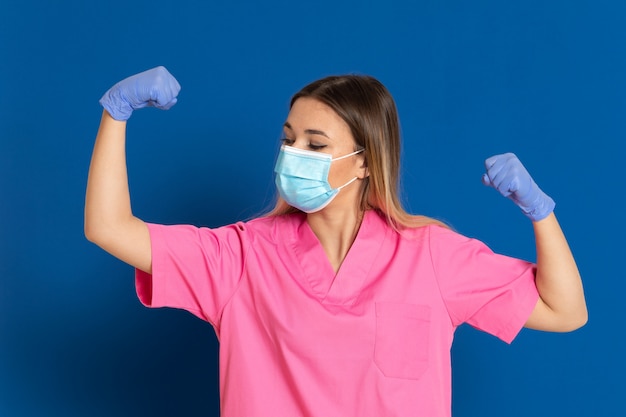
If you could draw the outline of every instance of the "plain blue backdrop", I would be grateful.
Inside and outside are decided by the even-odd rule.
[[[146,221],[216,226],[255,216],[270,205],[274,194],[272,170],[290,95],[315,78],[338,73],[368,73],[382,80],[397,99],[404,139],[403,170],[404,200],[410,211],[440,218],[464,234],[479,238],[499,252],[534,261],[532,226],[513,204],[481,184],[482,161],[491,154],[515,151],[542,188],[557,201],[557,213],[575,254],[584,280],[591,319],[585,328],[570,334],[549,334],[524,330],[511,346],[468,327],[459,328],[453,349],[453,416],[626,416],[625,345],[623,339],[625,230],[623,209],[626,96],[626,3],[620,0],[490,1],[415,0],[293,2],[159,0],[91,2],[80,1],[0,0],[0,417],[51,416],[218,416],[217,341],[211,326],[180,310],[146,310],[135,297],[132,269],[85,240],[83,233],[83,205],[89,159],[101,113],[98,99],[115,81],[157,65],[165,65],[183,85],[178,104],[168,113],[149,108],[135,113],[128,127],[128,162],[134,212]]]

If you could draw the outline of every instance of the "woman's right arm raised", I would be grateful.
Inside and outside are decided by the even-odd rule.
[[[85,203],[85,234],[87,239],[121,260],[143,271],[151,273],[151,247],[148,229],[144,222],[133,215],[131,207],[126,165],[125,148],[126,122],[135,109],[151,106],[167,110],[176,103],[176,99],[180,86],[174,77],[163,67],[158,67],[122,80],[105,93],[100,102],[105,109],[103,113],[92,156],[88,179]]]

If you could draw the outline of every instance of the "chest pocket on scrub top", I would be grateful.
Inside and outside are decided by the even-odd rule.
[[[376,331],[374,353],[374,361],[382,373],[387,377],[410,379],[419,379],[427,369],[428,365],[429,336],[430,326],[430,307],[423,305],[417,305],[402,303],[376,302]]]

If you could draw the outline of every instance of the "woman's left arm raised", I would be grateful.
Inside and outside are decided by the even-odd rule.
[[[508,153],[491,157],[485,161],[486,172],[483,176],[483,183],[493,187],[503,195],[515,202],[533,223],[536,244],[537,260],[536,285],[540,297],[533,311],[527,321],[525,327],[543,331],[566,332],[575,330],[583,326],[587,321],[587,311],[582,282],[576,263],[562,230],[553,211],[555,206],[554,201],[537,186],[528,172],[514,154]]]

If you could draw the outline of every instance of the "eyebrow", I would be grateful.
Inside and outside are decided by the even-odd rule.
[[[320,135],[330,139],[330,137],[324,132],[320,130],[312,129],[305,129],[305,131],[303,131],[307,134],[314,135]],[[283,126],[291,130],[293,130],[292,126],[287,122],[285,122]]]

